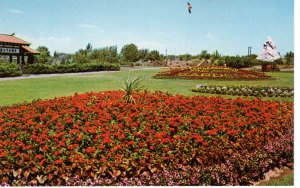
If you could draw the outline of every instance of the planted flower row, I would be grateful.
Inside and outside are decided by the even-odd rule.
[[[163,79],[167,78],[180,79],[207,79],[226,80],[258,80],[271,79],[271,76],[269,76],[264,73],[255,71],[245,70],[241,70],[232,68],[222,67],[216,67],[212,66],[214,67],[199,67],[177,68],[171,68],[170,70],[161,72],[155,75],[154,78]]]
[[[210,85],[202,85],[200,84],[195,86],[197,87],[191,90],[194,92],[206,93],[215,94],[231,95],[246,96],[267,97],[293,97],[294,95],[294,89],[289,87],[268,86],[230,86]]]
[[[193,165],[184,166],[179,164],[177,169],[169,171],[165,170],[158,172],[148,173],[150,172],[145,171],[140,175],[136,177],[121,177],[117,179],[116,177],[101,177],[100,175],[83,179],[76,175],[73,177],[67,177],[58,184],[64,184],[67,186],[108,186],[112,185],[117,186],[145,186],[166,185],[170,186],[193,185],[247,185],[252,182],[256,181],[264,174],[262,173],[274,168],[278,164],[283,167],[288,161],[280,156],[293,153],[293,148],[290,143],[293,143],[294,139],[293,128],[289,128],[291,129],[279,138],[269,140],[264,147],[264,151],[257,151],[250,153],[234,154],[221,164],[217,164],[207,167],[203,167],[199,165]],[[12,183],[13,186],[22,185],[29,185],[33,186],[42,185],[51,185],[46,180],[47,176],[37,176],[37,178],[29,181],[26,178],[14,179]],[[1,186],[9,186],[10,184],[6,183],[2,183]],[[278,156],[271,156],[274,154]]]
[[[0,110],[0,159],[0,179],[3,185],[230,185],[249,185],[253,181],[263,178],[263,173],[270,169],[293,161],[293,103],[243,99],[226,99],[218,97],[207,98],[202,96],[186,97],[179,95],[174,96],[162,93],[135,93],[136,104],[128,104],[122,98],[125,93],[118,91],[113,92],[93,93],[58,98],[50,100],[38,100],[31,103],[4,108]]]

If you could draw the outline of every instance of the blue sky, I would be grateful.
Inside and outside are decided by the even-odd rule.
[[[252,46],[252,53],[260,53],[263,43],[271,36],[281,54],[294,50],[294,0],[190,0],[193,6],[192,14],[188,14],[186,0],[49,0],[0,0],[0,33],[15,33],[19,37],[31,43],[33,48],[42,45],[47,46],[53,54],[54,50],[61,52],[73,53],[90,43],[96,48],[117,45],[119,50],[126,44],[133,43],[140,48],[157,49],[163,54],[167,48],[169,54],[181,54],[185,53],[198,54],[203,50],[211,52],[217,50],[223,55],[246,55],[248,46]]]

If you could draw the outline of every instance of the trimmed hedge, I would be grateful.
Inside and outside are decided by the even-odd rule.
[[[0,62],[0,75],[1,79],[3,77],[12,77],[21,76],[22,74],[19,69],[19,68],[18,64],[14,63],[12,63]]]
[[[92,62],[94,63],[79,64],[79,63],[59,64],[55,64],[51,65],[47,64],[28,64],[23,67],[23,73],[26,74],[43,74],[62,73],[70,73],[83,72],[102,71],[115,71],[120,70],[120,68],[118,64],[106,63],[100,63]]]

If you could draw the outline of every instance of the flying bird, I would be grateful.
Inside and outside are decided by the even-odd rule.
[[[188,2],[187,1],[188,9],[189,14],[191,14],[192,5]]]

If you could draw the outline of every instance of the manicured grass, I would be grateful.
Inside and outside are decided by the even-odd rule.
[[[46,78],[41,78],[18,80],[0,81],[0,105],[7,105],[14,104],[26,101],[29,102],[35,99],[47,99],[62,96],[72,95],[75,93],[82,93],[90,91],[119,90],[122,85],[122,82],[129,77],[140,76],[143,80],[143,84],[147,90],[154,91],[158,90],[175,94],[181,94],[189,96],[196,95],[212,96],[212,94],[201,94],[192,92],[191,90],[195,85],[203,83],[222,85],[259,85],[286,86],[293,87],[294,83],[293,73],[286,73],[282,72],[278,73],[267,73],[275,78],[275,80],[255,81],[227,81],[205,80],[187,80],[165,79],[154,79],[151,77],[161,70],[135,70],[133,71],[107,72],[87,75],[65,76],[61,76]],[[277,100],[284,100],[293,101],[293,98],[273,98]],[[226,97],[233,98],[233,96],[224,96]]]
[[[260,186],[290,186],[294,185],[294,174],[292,173],[293,174],[289,174],[273,180],[268,181],[268,182],[261,183]]]

